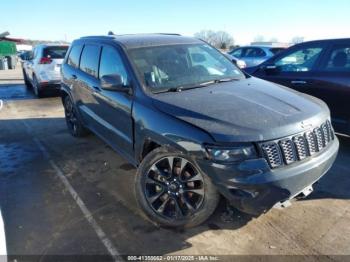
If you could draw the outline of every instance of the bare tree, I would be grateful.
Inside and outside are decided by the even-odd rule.
[[[234,40],[232,36],[226,32],[224,31],[203,30],[199,32],[194,34],[195,37],[202,39],[217,48],[222,49],[226,49],[234,45]]]
[[[298,36],[296,36],[292,38],[291,41],[292,44],[296,44],[304,42],[304,37]]]

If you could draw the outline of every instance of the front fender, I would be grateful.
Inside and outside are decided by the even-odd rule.
[[[138,103],[134,103],[133,111],[133,115],[135,126],[134,130],[135,144],[135,158],[139,164],[143,148],[143,147],[146,142],[152,141],[162,146],[170,147],[185,154],[188,154],[190,158],[197,157],[205,157],[205,150],[203,146],[204,143],[213,143],[214,141],[212,137],[207,133],[205,131],[174,117],[161,112],[151,105],[145,105]]]

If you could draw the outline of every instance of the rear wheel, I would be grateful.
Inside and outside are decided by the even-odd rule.
[[[26,88],[28,89],[32,88],[32,86],[30,82],[24,69],[22,69],[23,74],[23,78],[25,83]]]
[[[40,87],[40,85],[35,75],[33,77],[33,89],[34,93],[38,98],[42,98],[43,96],[43,92]]]
[[[67,95],[64,99],[64,106],[65,116],[66,122],[68,129],[72,136],[78,137],[82,137],[88,135],[88,131],[84,126],[78,116],[75,108],[69,96]]]
[[[170,152],[161,147],[154,150],[145,157],[138,169],[135,184],[136,197],[139,204],[150,220],[163,226],[172,227],[192,227],[200,224],[206,220],[215,210],[218,204],[219,199],[219,195],[208,176],[202,173],[194,162],[180,152]]]

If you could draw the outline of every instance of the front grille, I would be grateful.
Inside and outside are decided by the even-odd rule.
[[[335,136],[332,126],[328,119],[325,123],[311,131],[306,132],[295,136],[275,141],[271,141],[260,144],[260,147],[265,158],[269,164],[271,168],[276,168],[294,163],[294,162],[303,160],[313,155],[318,152],[322,151],[330,142],[334,140]]]

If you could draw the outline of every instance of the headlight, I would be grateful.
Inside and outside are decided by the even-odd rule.
[[[248,145],[250,146],[229,147],[231,148],[213,147],[207,146],[206,149],[210,159],[220,162],[231,162],[240,161],[256,157],[256,151],[253,145]]]

